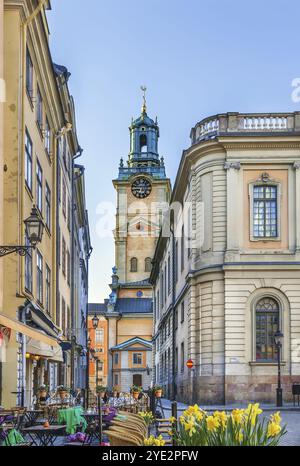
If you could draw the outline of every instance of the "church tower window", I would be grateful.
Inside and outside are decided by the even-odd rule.
[[[138,270],[138,262],[137,258],[133,257],[132,259],[131,257],[130,264],[130,271],[133,272],[137,272]]]

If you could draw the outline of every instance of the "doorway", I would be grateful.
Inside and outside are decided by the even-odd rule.
[[[139,386],[142,387],[142,375],[140,374],[134,374],[133,377],[133,385]]]

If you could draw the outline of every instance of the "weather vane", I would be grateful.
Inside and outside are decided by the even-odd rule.
[[[143,93],[143,103],[142,112],[145,113],[146,113],[147,106],[146,105],[146,95],[147,87],[142,85],[141,87],[140,87]]]

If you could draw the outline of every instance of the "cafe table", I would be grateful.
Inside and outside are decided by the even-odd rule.
[[[36,422],[39,417],[44,414],[44,410],[38,409],[34,410],[27,410],[25,413],[25,425],[28,427],[33,426]]]
[[[50,425],[49,427],[39,426],[33,426],[22,429],[22,433],[29,436],[35,446],[53,446],[56,439],[60,436],[65,435],[66,425]]]
[[[76,433],[77,427],[82,426],[82,431],[85,432],[87,425],[86,420],[83,415],[83,409],[81,406],[69,408],[58,410],[57,417],[58,424],[62,423],[66,424],[66,433],[71,435]]]

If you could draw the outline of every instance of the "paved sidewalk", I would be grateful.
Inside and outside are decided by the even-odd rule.
[[[282,408],[278,408],[274,405],[268,404],[260,404],[260,407],[265,411],[267,411],[267,418],[273,412],[280,411],[282,419],[282,425],[287,425],[287,433],[282,439],[280,443],[283,446],[300,446],[300,407],[294,407],[293,404],[286,404]],[[229,411],[238,407],[241,408],[246,408],[249,404],[241,404],[237,405],[230,405],[222,406],[224,405],[202,406],[201,404],[201,408],[207,411],[217,411],[215,410],[224,411]],[[171,401],[166,399],[162,399],[162,404],[164,411],[164,415],[167,417],[171,415]],[[177,401],[177,407],[179,412],[184,410],[189,406],[185,404]]]

